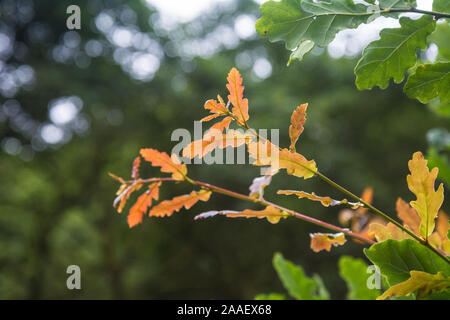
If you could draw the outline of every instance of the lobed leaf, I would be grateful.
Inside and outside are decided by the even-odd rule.
[[[426,239],[433,232],[435,225],[435,221],[434,221],[443,202],[444,196],[443,184],[441,184],[435,192],[434,187],[435,182],[438,172],[438,168],[433,168],[430,172],[427,166],[427,160],[425,160],[420,152],[416,152],[408,163],[411,174],[407,175],[407,183],[410,190],[418,199],[410,202],[411,206],[417,211],[420,219],[419,233]]]
[[[139,178],[139,169],[141,161],[141,159],[140,157],[136,157],[133,162],[132,167],[131,177],[135,180]]]
[[[303,191],[289,190],[280,190],[276,192],[278,193],[276,194],[292,195],[296,195],[299,199],[303,198],[307,198],[313,201],[319,201],[325,207],[340,205],[345,204],[350,206],[354,209],[358,208],[363,205],[360,203],[354,203],[350,202],[349,203],[347,199],[339,200],[335,200],[327,196],[324,197],[316,195],[313,191],[311,194]]]
[[[359,90],[370,89],[377,85],[383,89],[387,87],[391,78],[397,83],[401,82],[404,78],[405,71],[416,63],[416,49],[426,49],[426,37],[433,32],[436,24],[432,16],[424,16],[419,19],[415,20],[405,17],[400,18],[400,28],[383,29],[380,33],[380,39],[369,44],[364,50],[362,56],[355,69],[356,79],[356,84]]]
[[[129,227],[131,228],[142,222],[143,217],[147,212],[148,208],[150,208],[152,204],[152,200],[159,200],[159,189],[161,181],[150,184],[148,190],[141,195],[139,197],[136,202],[131,208],[128,215],[127,220]]]
[[[303,104],[296,108],[292,114],[291,119],[291,124],[289,128],[289,134],[291,145],[290,143],[290,148],[289,148],[291,152],[295,152],[295,145],[304,128],[303,126],[306,120],[306,111],[308,104],[306,103],[307,104]]]
[[[400,198],[398,198],[396,204],[396,209],[398,217],[402,220],[404,226],[408,228],[416,234],[419,234],[420,219],[415,209],[410,207],[410,205]]]
[[[248,100],[243,97],[244,86],[242,84],[243,80],[239,72],[236,68],[232,68],[228,75],[227,79],[228,83],[226,86],[229,91],[228,99],[233,106],[232,111],[231,111],[234,116],[241,125],[245,125],[247,120],[249,119],[248,110]]]
[[[326,233],[313,233],[315,234],[310,234],[311,240],[310,246],[311,248],[314,252],[318,252],[322,250],[330,251],[332,246],[337,246],[345,244],[346,241],[344,233],[338,233],[334,234]]]
[[[450,62],[443,62],[439,63],[421,65],[417,68],[415,73],[409,77],[404,87],[404,91],[409,97],[416,98],[422,103],[426,103],[437,97],[440,98],[441,103],[446,103],[450,102]]]
[[[171,216],[174,212],[178,212],[182,208],[189,209],[199,201],[208,201],[212,192],[203,189],[197,192],[193,191],[189,194],[178,196],[170,200],[165,200],[161,202],[157,205],[153,207],[150,211],[149,215],[152,216],[162,217],[167,216]]]
[[[176,180],[184,180],[187,173],[187,169],[185,164],[181,164],[181,163],[176,154],[173,154],[171,158],[167,153],[163,152],[159,152],[159,151],[155,149],[148,148],[146,149],[141,149],[140,152],[141,155],[146,161],[150,162],[152,166],[156,166],[161,167],[161,172],[172,173],[172,177]]]
[[[375,237],[378,242],[380,242],[389,239],[397,240],[410,239],[411,237],[406,233],[396,226],[390,222],[385,225],[378,223],[371,223],[369,226],[369,233],[372,233]]]

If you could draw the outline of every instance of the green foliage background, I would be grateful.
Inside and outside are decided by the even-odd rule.
[[[351,241],[344,246],[316,254],[309,249],[309,232],[324,231],[302,222],[288,220],[272,225],[264,221],[216,219],[194,222],[193,215],[209,209],[245,209],[249,204],[216,195],[207,203],[200,203],[188,212],[182,211],[169,219],[145,219],[143,224],[130,230],[124,214],[119,215],[111,208],[117,184],[107,176],[108,171],[127,177],[132,161],[141,147],[152,147],[169,152],[176,142],[170,142],[171,132],[178,127],[193,131],[193,122],[205,115],[202,108],[204,101],[220,93],[224,96],[226,74],[236,63],[236,57],[244,52],[254,56],[264,56],[272,63],[272,76],[260,82],[249,67],[238,66],[243,75],[250,104],[250,121],[255,128],[280,128],[282,145],[288,145],[288,127],[290,115],[295,106],[308,101],[308,121],[297,150],[317,162],[321,171],[358,193],[368,186],[374,187],[377,206],[393,214],[397,196],[412,200],[406,186],[407,162],[415,151],[429,149],[425,134],[434,127],[450,128],[449,118],[439,116],[417,101],[406,97],[400,85],[391,85],[385,90],[357,91],[354,85],[353,59],[334,60],[324,52],[307,55],[301,63],[285,66],[289,56],[281,43],[272,44],[257,37],[241,40],[236,48],[222,50],[209,57],[189,59],[170,50],[170,36],[159,31],[153,11],[141,1],[75,1],[82,8],[81,50],[88,40],[94,38],[108,42],[104,35],[95,31],[95,17],[105,10],[118,17],[127,8],[137,13],[136,25],[144,32],[149,32],[166,50],[159,70],[150,82],[136,81],[114,61],[112,48],[100,57],[92,58],[87,68],[81,68],[72,61],[61,63],[54,60],[50,52],[67,31],[65,24],[67,6],[74,1],[32,1],[34,15],[31,20],[15,24],[5,8],[15,2],[4,0],[0,2],[1,25],[13,28],[17,40],[29,48],[25,57],[13,57],[6,63],[13,65],[25,63],[35,69],[34,85],[20,90],[15,97],[24,111],[38,121],[48,122],[48,102],[57,97],[75,95],[83,100],[82,114],[90,121],[89,130],[60,146],[49,146],[29,160],[0,151],[0,298],[70,299],[225,298],[251,298],[261,292],[284,292],[272,266],[272,254],[278,250],[288,259],[302,266],[307,275],[320,274],[332,298],[346,298],[347,288],[336,267],[342,254],[363,258],[362,246]],[[260,169],[237,165],[199,165],[188,168],[192,177],[245,193]],[[244,13],[260,17],[258,5],[252,1],[236,1],[232,10],[217,10],[214,16],[203,16],[196,22],[200,27],[197,37],[202,38],[214,27],[221,24],[233,25],[235,18]],[[277,199],[275,192],[279,187],[300,189],[338,197],[334,190],[314,179],[305,181],[279,175],[265,192],[268,199]],[[280,196],[279,203],[315,217],[337,223],[338,208],[326,209],[317,204]],[[11,118],[4,118],[0,123],[0,141],[13,136],[28,146],[33,138],[16,129]],[[82,272],[82,291],[69,291],[66,287],[66,267],[72,264],[80,265]],[[51,31],[45,41],[35,41],[28,29],[42,23]],[[163,187],[162,199],[189,191],[180,184]],[[119,109],[123,121],[110,121]],[[187,38],[189,25],[179,27]],[[145,168],[143,176],[157,172]],[[2,105],[9,98],[1,96]]]

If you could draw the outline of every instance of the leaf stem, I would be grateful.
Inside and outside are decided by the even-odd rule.
[[[383,9],[380,11],[389,12],[397,12],[402,13],[406,12],[413,13],[418,13],[422,14],[431,15],[435,17],[436,19],[445,18],[450,18],[450,14],[443,13],[439,12],[429,11],[419,9],[412,7],[407,9],[395,8],[387,9]]]

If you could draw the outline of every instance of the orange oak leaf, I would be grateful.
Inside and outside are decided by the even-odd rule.
[[[113,207],[116,207],[118,203],[119,205],[117,210],[119,214],[120,213],[121,213],[125,205],[131,194],[135,191],[139,190],[142,186],[142,181],[139,179],[132,182],[134,183],[128,184],[122,184],[117,192],[117,196],[114,201],[113,203]]]
[[[396,226],[390,222],[386,224],[388,225],[383,225],[379,223],[371,223],[369,226],[369,233],[373,234],[378,242],[380,242],[389,239],[397,240],[410,239],[411,237],[406,233]]]
[[[131,208],[128,215],[127,220],[129,227],[131,228],[142,222],[143,217],[152,204],[152,200],[158,200],[159,196],[159,189],[161,182],[159,181],[154,183],[150,184],[148,190],[141,195],[139,197],[136,202]]]
[[[226,86],[229,92],[228,98],[233,106],[232,113],[237,120],[240,124],[244,125],[249,118],[248,111],[248,100],[243,97],[244,86],[242,84],[243,80],[239,72],[236,68],[232,68],[228,75],[227,79],[228,83]]]
[[[305,191],[289,190],[280,190],[276,193],[278,194],[289,195],[295,195],[299,198],[307,198],[313,201],[317,201],[321,202],[322,205],[326,207],[340,205],[347,205],[351,207],[353,208],[351,209],[356,209],[363,205],[362,204],[362,203],[357,202],[353,203],[354,202],[350,202],[346,199],[340,200],[335,200],[329,197],[330,196],[324,196],[326,197],[316,195],[314,192],[310,193],[304,192]]]
[[[203,189],[197,192],[193,191],[189,194],[178,196],[170,200],[165,200],[161,202],[157,205],[153,207],[150,211],[149,215],[152,216],[162,217],[167,216],[171,216],[174,212],[178,212],[182,208],[189,209],[200,200],[205,202],[209,200],[212,191],[208,191]]]
[[[212,114],[201,119],[202,122],[209,121],[215,118],[220,116],[229,114],[228,108],[227,107],[224,103],[222,98],[219,95],[218,98],[219,102],[213,99],[206,101],[204,105],[204,108],[212,113]]]
[[[145,149],[141,149],[140,152],[141,156],[147,161],[151,163],[152,166],[156,166],[161,167],[161,172],[172,173],[172,177],[176,180],[184,180],[186,173],[187,175],[187,170],[186,165],[181,163],[176,154],[173,154],[171,158],[166,152],[160,152],[155,149],[147,148]]]
[[[322,250],[330,251],[332,246],[337,246],[345,244],[346,241],[344,233],[331,234],[329,233],[313,233],[315,234],[310,234],[311,240],[310,246],[311,248],[314,252],[318,252]]]
[[[242,217],[249,218],[260,218],[258,219],[266,218],[270,223],[274,224],[278,223],[281,218],[288,218],[289,214],[276,208],[268,205],[265,209],[261,210],[252,210],[248,209],[241,211],[224,210],[216,211],[210,211],[197,215],[194,219],[196,220],[211,217],[217,215],[224,215],[230,218]]]
[[[427,166],[427,160],[425,160],[421,152],[416,152],[408,163],[408,166],[411,173],[407,177],[407,183],[411,192],[414,193],[417,199],[409,203],[415,209],[420,219],[419,233],[426,239],[433,231],[435,227],[435,219],[443,202],[444,196],[443,184],[441,184],[436,191],[434,188],[435,181],[438,173],[438,168],[433,168],[430,172]]]
[[[295,152],[295,145],[304,128],[303,126],[306,120],[306,110],[308,105],[309,104],[305,103],[296,108],[292,114],[291,119],[291,124],[289,128],[289,135],[291,143],[290,146],[290,151]]]
[[[436,248],[440,249],[448,255],[450,252],[450,241],[447,237],[448,232],[449,228],[449,218],[444,211],[440,210],[437,218],[436,225],[436,229],[430,236],[428,240]]]
[[[139,177],[139,169],[141,161],[141,159],[140,157],[136,157],[134,161],[133,161],[131,177],[134,179],[138,179]]]
[[[417,234],[419,234],[420,219],[415,209],[413,208],[401,198],[398,198],[396,204],[396,209],[398,217],[402,220],[404,226],[408,227],[410,230]]]

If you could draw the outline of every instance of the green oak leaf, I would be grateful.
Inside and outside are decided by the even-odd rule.
[[[306,40],[312,40],[316,45],[324,47],[329,44],[334,38],[338,31],[350,28],[355,28],[362,23],[366,22],[373,13],[367,11],[368,7],[362,4],[355,4],[350,0],[338,0],[314,2],[309,0],[282,0],[278,2],[269,1],[261,5],[260,9],[262,16],[256,23],[255,27],[258,33],[262,36],[267,36],[271,42],[284,41],[288,50],[294,50],[300,46],[300,44]]]
[[[430,249],[420,244],[416,241],[409,239],[398,241],[389,239],[375,244],[368,249],[364,249],[364,252],[371,262],[380,268],[381,274],[386,277],[388,283],[391,287],[410,278],[410,271],[415,270],[435,274],[440,271],[446,276],[450,276],[450,264]]]
[[[416,68],[416,72],[409,77],[404,87],[404,91],[409,97],[416,98],[422,103],[426,103],[439,96],[441,103],[445,103],[450,102],[450,62],[442,62],[440,63],[420,65],[420,66]]]
[[[285,259],[280,253],[276,253],[273,258],[273,265],[281,281],[288,292],[293,297],[300,300],[321,300],[328,299],[329,296],[327,291],[323,285],[321,280],[318,281],[319,277],[310,278],[306,276],[302,268]]]
[[[358,89],[370,89],[377,85],[383,89],[387,87],[391,78],[397,83],[401,82],[404,78],[405,71],[416,63],[416,48],[426,49],[426,38],[434,29],[436,24],[432,16],[424,16],[419,19],[415,20],[405,17],[400,18],[401,28],[383,29],[380,33],[380,39],[369,44],[364,50],[361,58],[355,68],[356,82]]]
[[[363,260],[354,258],[348,256],[344,256],[340,258],[339,263],[340,275],[346,282],[349,290],[347,296],[348,300],[375,300],[380,294],[379,290],[375,289],[369,289],[367,285],[367,280],[370,275],[367,271],[368,266]]]
[[[293,51],[290,56],[289,60],[287,64],[289,66],[290,64],[294,59],[300,61],[303,59],[304,55],[311,51],[315,45],[313,41],[309,40],[304,40],[298,47],[298,48]]]

